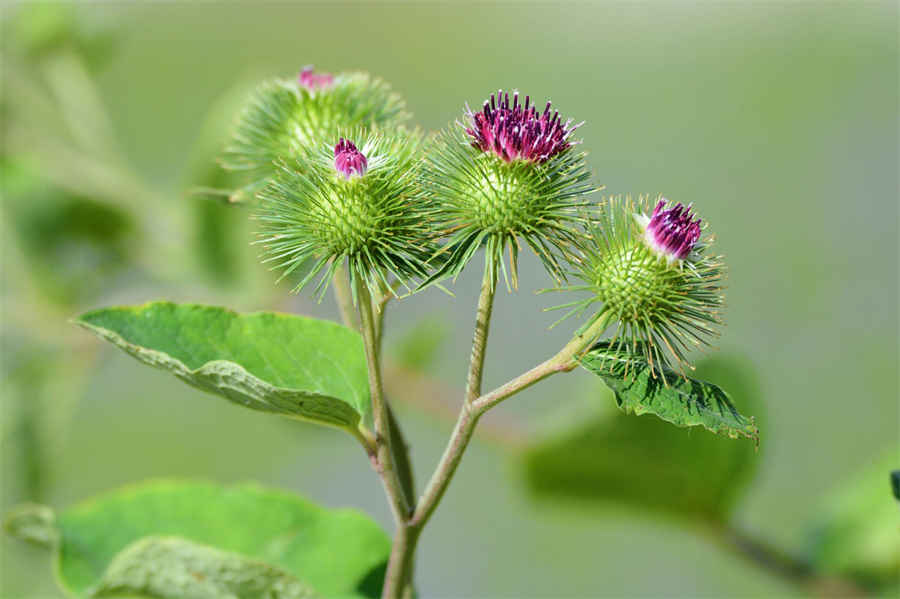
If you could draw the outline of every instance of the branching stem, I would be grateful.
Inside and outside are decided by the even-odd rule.
[[[496,271],[486,266],[479,299],[465,397],[455,426],[445,450],[410,518],[399,521],[386,576],[382,598],[399,598],[411,586],[414,553],[421,532],[439,504],[459,465],[480,418],[485,412],[505,399],[556,373],[571,371],[577,364],[577,356],[601,335],[608,325],[607,320],[601,318],[582,333],[576,336],[556,355],[487,394],[481,395],[482,375],[496,285]],[[363,316],[363,328],[367,319]]]
[[[371,295],[362,281],[357,287],[357,299],[367,360],[370,392],[373,410],[375,434],[375,453],[373,462],[382,480],[390,502],[395,521],[399,528],[408,518],[411,509],[406,500],[394,463],[394,458],[390,442],[390,421],[387,405],[384,398]]]

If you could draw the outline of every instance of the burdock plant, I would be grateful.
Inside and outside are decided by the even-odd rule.
[[[648,197],[631,198],[611,197],[601,206],[599,218],[587,224],[589,237],[580,247],[581,255],[575,262],[575,274],[580,283],[568,286],[567,290],[588,292],[588,297],[559,307],[572,309],[565,317],[596,307],[586,327],[598,322],[616,329],[608,345],[617,351],[640,354],[654,376],[673,365],[683,374],[690,351],[708,343],[718,334],[724,297],[722,285],[724,266],[721,257],[711,252],[712,237],[702,238],[702,221],[693,214],[691,207],[680,204],[670,207],[666,199],[659,197],[651,211]]]
[[[241,173],[245,184],[231,194],[231,202],[252,201],[256,193],[267,185],[280,160],[305,158],[327,139],[335,137],[342,130],[354,127],[393,127],[403,124],[408,118],[402,97],[391,90],[388,84],[365,73],[352,72],[339,74],[319,73],[308,65],[295,78],[270,80],[259,86],[239,116],[231,138],[222,155],[221,162],[225,169]]]
[[[240,314],[218,307],[163,302],[95,310],[76,322],[148,364],[169,371],[187,383],[248,408],[339,428],[357,440],[383,483],[397,528],[391,542],[375,524],[360,515],[325,510],[299,499],[254,487],[224,488],[175,483],[128,490],[78,511],[41,538],[60,538],[63,578],[94,592],[159,596],[412,596],[417,541],[444,495],[483,414],[508,398],[550,376],[583,366],[609,384],[624,411],[654,414],[679,426],[702,426],[716,433],[757,438],[755,425],[736,411],[727,394],[713,384],[688,378],[691,353],[715,337],[723,306],[721,258],[711,253],[711,238],[691,206],[646,198],[592,201],[598,189],[575,134],[581,125],[516,93],[499,93],[429,140],[401,126],[403,101],[379,80],[360,74],[333,76],[304,69],[296,79],[268,82],[250,99],[225,154],[225,166],[249,173],[239,197],[252,202],[261,260],[298,292],[311,286],[318,297],[332,285],[345,324],[270,312]],[[424,486],[415,485],[407,445],[382,384],[382,317],[390,302],[450,282],[483,252],[483,280],[476,310],[473,344],[458,418],[444,452]],[[518,287],[518,253],[525,247],[538,257],[558,290],[588,295],[564,304],[584,322],[552,357],[492,390],[482,391],[482,377],[495,291],[501,274],[510,292]],[[25,511],[14,521],[31,539],[54,527],[47,512]],[[109,538],[90,527],[103,525]]]

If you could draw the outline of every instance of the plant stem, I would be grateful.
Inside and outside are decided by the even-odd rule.
[[[396,521],[398,525],[408,518],[410,508],[406,501],[396,471],[390,441],[390,422],[387,405],[384,401],[380,364],[375,335],[375,326],[370,295],[363,282],[356,288],[367,360],[370,391],[373,409],[376,452],[374,458],[377,471],[381,477]]]
[[[476,314],[476,320],[471,351],[465,400],[465,404],[469,404],[481,394],[482,377],[485,354],[493,307],[497,278],[496,269],[486,264]]]
[[[357,285],[357,300],[367,360],[370,391],[373,410],[375,434],[375,454],[370,456],[374,466],[381,479],[392,510],[397,530],[394,546],[410,547],[407,525],[411,510],[396,469],[391,441],[390,416],[383,392],[376,327],[371,296],[364,282],[360,281]],[[408,576],[402,564],[411,563],[411,559],[394,560],[392,548],[392,557],[387,569],[383,591],[383,597],[398,597],[407,583]]]
[[[360,319],[354,307],[352,292],[347,272],[342,263],[335,271],[332,282],[335,296],[342,319],[344,325],[355,330],[360,331]]]
[[[556,373],[571,371],[576,365],[575,356],[583,351],[605,330],[608,322],[604,319],[600,319],[580,335],[576,335],[559,353],[527,372],[473,401],[464,404],[449,442],[439,464],[427,486],[412,518],[411,525],[422,528],[432,515],[451,480],[476,427],[478,420],[485,412],[505,399]]]
[[[466,393],[457,427],[451,439],[457,439],[455,448],[448,447],[432,479],[438,478],[449,481],[460,461],[465,447],[474,429],[474,420],[469,427],[469,419],[473,416],[470,407],[472,402],[480,393],[485,353],[496,285],[496,271],[486,263],[476,314],[476,320],[468,373]],[[399,597],[403,587],[411,584],[415,548],[422,529],[427,521],[427,517],[417,520],[410,520],[399,527],[393,544],[383,593],[383,597]],[[436,486],[430,483],[421,501],[427,501],[433,511],[447,486]],[[456,432],[462,427],[469,433],[463,437]]]

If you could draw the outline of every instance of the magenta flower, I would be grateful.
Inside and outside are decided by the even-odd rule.
[[[526,96],[524,106],[518,103],[518,92],[514,92],[512,106],[510,106],[509,94],[499,90],[496,96],[492,94],[489,101],[485,101],[482,112],[474,113],[467,107],[467,115],[471,125],[465,129],[467,133],[473,140],[472,145],[485,153],[491,151],[506,162],[522,160],[534,163],[542,163],[573,145],[568,139],[574,130],[579,127],[583,122],[573,126],[571,118],[563,124],[556,110],[551,116],[551,103],[547,102],[543,113],[538,113],[534,106],[530,106],[530,97]]]
[[[334,149],[334,168],[348,180],[353,176],[362,176],[366,173],[368,165],[367,159],[357,148],[352,142],[341,137]]]
[[[311,92],[319,90],[329,89],[333,84],[334,77],[329,73],[315,73],[312,66],[305,66],[298,76],[298,83]]]
[[[645,227],[645,239],[649,246],[657,253],[671,260],[682,260],[688,256],[695,246],[701,235],[700,219],[693,220],[694,216],[691,212],[691,206],[684,207],[680,202],[671,208],[665,208],[667,202],[666,198],[661,198],[657,203],[651,216]]]

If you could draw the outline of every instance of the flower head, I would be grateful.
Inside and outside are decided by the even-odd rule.
[[[661,197],[657,202],[650,218],[643,215],[638,215],[638,221],[644,228],[644,240],[655,253],[671,262],[675,260],[684,260],[695,247],[701,235],[701,219],[694,220],[690,205],[686,207],[679,203],[670,208],[666,208],[667,200]]]
[[[329,146],[306,159],[282,162],[272,182],[261,192],[256,217],[261,224],[261,243],[265,248],[266,261],[283,270],[282,278],[297,272],[303,273],[294,290],[299,291],[320,273],[317,290],[324,292],[336,269],[346,262],[352,282],[362,279],[373,292],[391,286],[393,276],[405,285],[411,277],[425,276],[427,260],[434,254],[433,236],[417,181],[417,168],[421,145],[421,134],[400,129],[389,133],[377,133],[355,130],[349,137],[361,142],[359,149],[345,137],[340,138],[333,152]]]
[[[551,274],[558,279],[565,277],[561,261],[582,236],[577,209],[585,204],[585,196],[594,191],[584,154],[572,151],[570,122],[562,124],[557,114],[547,108],[541,115],[530,104],[530,97],[521,105],[515,93],[511,103],[508,96],[492,96],[480,113],[466,112],[471,126],[446,129],[431,145],[424,170],[425,185],[431,200],[431,213],[448,241],[442,249],[443,263],[426,283],[448,276],[457,276],[479,248],[486,247],[486,267],[495,272],[502,271],[508,285],[517,286],[517,255],[523,244],[531,248]],[[509,269],[504,260],[504,254],[508,254]]]
[[[655,373],[674,362],[679,371],[688,364],[686,355],[693,348],[706,344],[718,334],[724,300],[722,284],[725,269],[720,256],[707,253],[712,241],[700,242],[702,231],[699,220],[693,221],[689,211],[680,206],[667,211],[662,208],[665,204],[661,198],[657,201],[653,216],[658,217],[656,231],[670,232],[672,238],[677,237],[672,231],[687,231],[677,247],[686,250],[678,260],[660,260],[655,237],[652,244],[647,241],[647,229],[633,218],[634,212],[643,212],[647,207],[649,198],[641,197],[635,202],[628,198],[615,197],[607,199],[599,220],[590,230],[590,242],[583,247],[574,273],[583,283],[566,288],[590,293],[586,299],[561,306],[572,309],[564,318],[584,311],[597,304],[602,305],[584,327],[601,319],[617,327],[611,342],[613,347],[641,354]],[[682,244],[689,238],[689,247]]]
[[[368,163],[366,158],[351,141],[341,138],[334,148],[334,168],[348,180],[353,176],[361,177],[365,174],[368,168]]]
[[[557,110],[551,115],[551,104],[548,100],[543,113],[538,113],[535,106],[530,105],[530,97],[526,96],[524,104],[520,105],[518,92],[514,91],[512,106],[508,94],[499,89],[496,95],[491,95],[484,103],[482,111],[474,113],[467,107],[469,126],[464,129],[472,139],[473,146],[484,152],[492,152],[508,163],[517,160],[542,163],[571,146],[569,139],[574,130],[582,124],[572,125],[571,119],[563,123]]]
[[[319,150],[323,142],[337,139],[341,132],[353,129],[387,128],[400,125],[408,118],[402,98],[383,81],[363,73],[341,73],[334,75],[315,72],[307,66],[296,79],[268,81],[259,87],[241,113],[231,139],[226,148],[221,161],[225,169],[239,172],[243,177],[242,186],[231,195],[232,201],[251,201],[274,178],[278,161],[295,163],[299,159],[307,159]]]
[[[309,65],[302,69],[298,76],[298,84],[310,92],[331,88],[334,83],[334,78],[332,74],[328,73],[315,73],[313,66]]]

